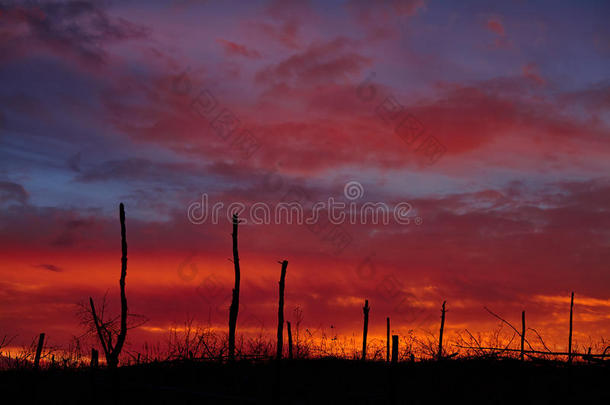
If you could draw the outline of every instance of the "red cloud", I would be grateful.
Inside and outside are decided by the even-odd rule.
[[[328,42],[311,44],[305,51],[292,55],[276,65],[265,68],[256,75],[257,81],[261,83],[270,83],[286,81],[292,81],[309,83],[324,82],[332,82],[336,80],[345,78],[349,74],[358,74],[366,66],[370,64],[371,60],[355,52],[346,49],[353,44],[350,40],[340,37]]]
[[[239,55],[250,58],[260,58],[261,56],[259,52],[255,50],[248,49],[246,46],[222,39],[218,39],[217,42],[221,44],[226,53],[234,55]]]
[[[500,36],[505,36],[505,29],[503,24],[501,20],[497,17],[493,17],[488,19],[486,24],[486,28],[492,32]]]
[[[522,71],[524,76],[525,77],[532,80],[538,84],[543,85],[547,82],[546,81],[540,74],[537,65],[533,63],[529,63],[522,67]]]

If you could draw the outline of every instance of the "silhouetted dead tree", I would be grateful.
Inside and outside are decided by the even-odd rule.
[[[120,209],[121,241],[122,250],[121,265],[121,273],[119,282],[120,286],[121,304],[120,327],[116,341],[113,345],[113,332],[110,326],[111,322],[103,322],[103,309],[101,317],[98,317],[92,297],[89,298],[91,314],[108,366],[114,368],[118,366],[119,361],[119,357],[125,341],[127,332],[127,316],[128,310],[125,289],[125,283],[127,264],[127,249],[124,206],[121,202]]]
[[[445,310],[446,301],[444,301],[442,305],[441,323],[440,328],[439,339],[438,356],[438,360],[441,360],[443,355],[442,351],[443,349],[443,337],[445,318],[446,308]]]
[[[283,347],[283,335],[284,313],[284,295],[285,283],[286,271],[288,263],[287,259],[281,262],[281,274],[279,284],[279,292],[278,315],[277,342],[277,350],[276,357],[279,361],[282,357]]]
[[[237,214],[233,214],[232,218],[233,228],[232,236],[233,252],[233,257],[235,280],[234,287],[232,291],[232,300],[230,308],[229,321],[229,343],[228,341],[229,351],[228,355],[229,361],[233,361],[235,357],[235,342],[236,328],[239,306],[240,278],[240,271],[238,249],[238,228],[239,220]]]
[[[368,325],[369,312],[370,308],[368,302],[368,300],[365,300],[365,304],[363,308],[364,319],[363,334],[362,358],[363,362],[366,358],[367,341]]]
[[[570,307],[569,326],[569,332],[568,353],[568,363],[572,363],[572,344],[573,322],[573,316],[574,296],[574,292],[572,292],[571,295]]]

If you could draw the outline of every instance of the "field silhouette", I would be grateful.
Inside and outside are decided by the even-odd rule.
[[[610,393],[604,388],[610,374],[606,359],[607,345],[600,354],[572,352],[572,321],[574,292],[571,297],[568,352],[554,352],[547,348],[537,331],[533,331],[546,350],[536,350],[527,339],[525,315],[523,310],[521,330],[486,308],[489,313],[514,332],[507,345],[499,340],[484,343],[469,333],[452,344],[456,352],[448,352],[443,340],[447,300],[442,303],[438,339],[419,340],[413,336],[390,335],[390,318],[387,318],[386,342],[367,342],[370,304],[364,299],[363,315],[362,350],[349,350],[341,343],[329,351],[324,339],[320,342],[298,337],[299,319],[296,324],[297,340],[293,341],[291,325],[284,320],[284,298],[288,261],[280,260],[277,342],[261,336],[246,339],[238,334],[240,271],[238,244],[239,218],[235,213],[232,218],[232,243],[235,280],[229,312],[228,335],[186,321],[183,330],[171,330],[166,350],[148,347],[142,352],[122,352],[130,328],[137,327],[138,323],[128,322],[127,275],[127,240],[125,210],[121,202],[119,209],[122,254],[119,284],[121,293],[121,312],[115,318],[105,313],[105,300],[97,310],[92,297],[81,313],[83,323],[98,340],[98,345],[88,352],[81,347],[59,353],[44,349],[45,333],[15,356],[3,356],[4,369],[0,374],[0,388],[4,396],[20,403],[71,404],[83,403],[152,404],[194,403],[235,404],[241,403],[334,404],[340,403],[385,404],[454,402],[483,403],[552,403],[565,402],[608,403]],[[284,326],[288,327],[288,347],[284,350]],[[520,342],[520,349],[509,347],[516,336]],[[0,347],[7,346],[10,340],[5,336]],[[98,346],[104,356],[100,360]]]

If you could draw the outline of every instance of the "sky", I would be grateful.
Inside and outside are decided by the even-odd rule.
[[[0,335],[16,336],[13,345],[27,344],[44,331],[50,344],[64,345],[84,331],[78,320],[78,303],[108,295],[110,310],[118,311],[120,256],[119,202],[125,203],[128,246],[127,294],[130,312],[149,320],[128,334],[128,348],[166,339],[168,328],[190,318],[225,332],[233,277],[229,204],[302,202],[310,211],[314,202],[409,204],[409,225],[392,220],[387,224],[357,223],[242,223],[238,231],[242,282],[238,333],[275,332],[280,261],[289,260],[286,281],[286,320],[295,322],[295,307],[303,310],[302,326],[321,334],[360,338],[364,299],[370,302],[370,336],[384,338],[386,317],[391,317],[393,334],[437,332],[442,301],[447,301],[447,334],[489,332],[499,325],[485,307],[517,326],[525,309],[528,323],[555,349],[566,350],[570,292],[575,291],[574,338],[580,348],[610,337],[610,158],[610,3],[603,1],[311,1],[249,1],[177,0],[173,1],[0,2]],[[192,220],[202,196],[225,207],[218,222]],[[347,184],[355,185],[356,197],[347,193]]]

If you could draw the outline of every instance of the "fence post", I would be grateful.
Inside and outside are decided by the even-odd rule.
[[[521,341],[521,345],[520,360],[523,361],[524,359],[524,344],[526,327],[525,320],[525,311],[522,311],[522,324]]]
[[[572,291],[572,298],[570,298],[570,335],[568,338],[568,363],[572,364],[572,315],[574,312],[574,291]]]
[[[41,333],[39,336],[39,340],[38,343],[35,357],[34,364],[35,369],[38,369],[42,351],[44,343],[45,335],[45,333]]]
[[[366,358],[367,341],[368,325],[368,319],[370,307],[369,308],[368,300],[365,300],[365,305],[363,308],[364,317],[363,336],[362,361],[363,359],[363,362]]]
[[[387,345],[386,350],[386,362],[390,362],[390,319],[388,316],[386,320],[387,322],[386,341]]]
[[[99,363],[98,356],[99,356],[99,352],[94,348],[92,348],[91,357],[90,367],[93,368],[97,368]]]
[[[440,327],[439,342],[438,356],[438,360],[442,360],[442,348],[443,336],[445,319],[445,315],[446,311],[445,309],[446,301],[444,301],[442,305],[441,323]]]
[[[398,360],[398,335],[392,335],[392,353],[391,362],[392,364],[396,364]]]
[[[284,313],[284,297],[285,283],[286,271],[288,263],[287,259],[281,262],[281,275],[279,283],[279,292],[278,315],[277,340],[277,344],[276,348],[277,350],[276,357],[279,361],[282,357],[283,351],[283,335]]]
[[[228,348],[228,360],[232,362],[235,358],[235,342],[236,326],[239,306],[240,284],[240,270],[238,248],[238,228],[239,220],[237,214],[233,214],[232,219],[233,230],[232,235],[233,262],[234,264],[234,287],[232,291],[232,299],[229,311],[229,325]]]
[[[292,342],[291,323],[287,321],[287,328],[288,340],[289,348],[288,346],[289,354],[289,359],[291,360],[293,359]]]

